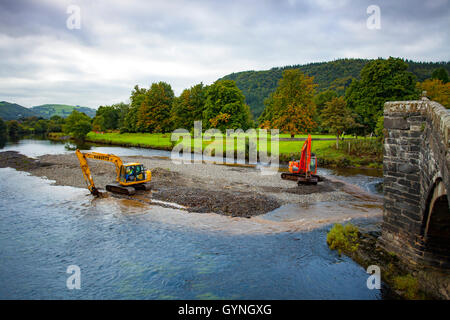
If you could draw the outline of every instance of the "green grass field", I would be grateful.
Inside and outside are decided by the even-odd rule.
[[[139,133],[100,133],[90,132],[87,136],[87,141],[101,143],[126,146],[131,147],[141,147],[170,150],[178,143],[191,143],[191,150],[194,150],[195,143],[194,139],[180,139],[179,141],[171,142],[171,133],[163,134]],[[338,150],[335,147],[335,140],[313,140],[320,138],[336,138],[332,135],[312,135],[312,151],[317,155],[320,165],[327,166],[380,167],[380,161],[378,157],[359,155],[355,156],[347,153],[345,147]],[[303,141],[279,141],[279,151],[280,161],[285,162],[290,160],[299,158]],[[222,152],[225,153],[227,149],[231,149],[239,151],[245,150],[246,146],[243,140],[236,139],[234,143],[222,138]],[[220,140],[215,141],[213,137],[210,141],[202,138],[202,152],[207,148],[212,151],[212,155],[220,152]],[[271,142],[268,138],[267,145],[267,150],[271,153]],[[258,143],[257,150],[264,150],[263,146]],[[295,138],[306,138],[306,135],[299,135]],[[341,145],[345,146],[348,141],[341,141]],[[280,137],[291,137],[288,135],[280,135]]]
[[[190,143],[184,139],[179,139],[181,140],[171,143],[171,134],[131,133],[100,133],[90,132],[87,136],[87,141],[112,144],[141,147],[155,148],[159,147],[172,148],[173,144],[184,143]],[[279,154],[287,154],[299,152],[304,142],[302,141],[279,141]],[[311,146],[323,149],[335,144],[335,140],[323,141],[318,140],[314,141],[315,138],[328,138],[332,139],[336,137],[329,135],[312,135],[313,141]],[[208,141],[205,137],[202,141],[202,151],[209,145],[217,147],[218,141],[213,138]],[[233,145],[233,142],[227,141],[225,137],[222,137],[223,151]],[[242,141],[239,143],[235,140],[233,148],[239,150],[245,147],[245,143]],[[267,141],[268,149],[270,151],[271,142],[269,138]],[[193,148],[195,143],[195,139],[191,139],[191,148]],[[296,136],[296,138],[305,138],[308,136]]]
[[[90,132],[87,136],[86,141],[96,142],[110,144],[129,146],[141,147],[154,148],[171,148],[172,146],[170,139],[171,135],[170,133],[166,134],[137,133],[100,133]]]

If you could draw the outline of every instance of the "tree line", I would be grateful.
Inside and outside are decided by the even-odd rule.
[[[221,130],[241,128],[245,130],[255,125],[251,115],[249,106],[245,102],[245,97],[237,87],[234,81],[228,80],[219,80],[207,87],[201,83],[184,90],[179,97],[175,96],[170,84],[163,82],[153,83],[149,89],[141,88],[136,85],[131,93],[129,104],[121,103],[109,106],[100,106],[93,121],[93,131],[119,130],[123,133],[128,132],[134,133],[139,132],[161,133],[170,132],[181,127],[188,130],[193,130],[194,121],[203,121],[203,129],[216,128]]]
[[[246,71],[234,73],[224,76],[222,79],[234,80],[245,96],[255,120],[259,117],[265,108],[264,101],[276,89],[278,82],[282,77],[282,71],[289,69],[298,69],[306,75],[314,77],[314,82],[318,85],[316,89],[318,93],[332,89],[340,96],[344,96],[346,90],[354,79],[360,79],[360,74],[362,69],[365,65],[374,60],[362,59],[338,59],[333,61],[312,63],[301,65],[296,65],[273,68],[269,70],[257,71]],[[417,62],[406,60],[408,67],[407,71],[411,72],[416,76],[416,80],[421,82],[431,77],[433,70],[442,68],[450,72],[450,62]]]
[[[65,119],[59,116],[53,116],[49,119],[45,119],[42,117],[33,116],[31,117],[22,118],[18,120],[14,120],[4,121],[0,118],[0,137],[3,138],[9,137],[13,138],[17,138],[24,135],[33,134],[46,134],[52,132],[62,132]]]
[[[359,62],[365,63],[358,77],[344,83],[345,90],[340,86],[331,85],[327,90],[320,91],[314,77],[307,75],[297,68],[284,70],[275,90],[264,101],[264,109],[257,121],[253,121],[249,106],[245,103],[246,99],[234,80],[219,80],[208,86],[201,83],[186,89],[177,98],[168,82],[153,83],[148,89],[135,86],[131,93],[129,104],[121,103],[109,106],[100,106],[92,123],[93,131],[121,130],[119,132],[165,133],[180,128],[192,130],[194,121],[203,120],[203,129],[217,128],[221,130],[241,128],[245,130],[255,127],[270,129],[277,129],[292,136],[305,133],[334,133],[338,137],[344,132],[365,135],[373,133],[381,137],[383,126],[383,106],[386,101],[418,99],[422,91],[427,91],[428,96],[448,107],[449,83],[446,68],[438,68],[432,74],[431,78],[421,82],[417,82],[415,75],[408,70],[408,65],[404,60],[392,57],[388,59],[381,59]]]
[[[285,69],[275,91],[264,101],[265,108],[258,120],[260,127],[267,128],[277,128],[294,136],[296,134],[316,132],[321,133],[327,132],[336,134],[337,138],[344,132],[362,135],[373,133],[381,137],[383,126],[383,106],[386,101],[409,100],[418,99],[422,91],[427,91],[427,96],[449,108],[449,85],[447,71],[443,68],[436,69],[432,74],[431,78],[418,83],[414,74],[408,70],[408,64],[400,58],[392,58],[373,60],[365,64],[361,71],[358,79],[353,78],[343,94],[333,88],[317,93],[314,77],[305,75],[298,69]]]
[[[227,129],[245,129],[258,127],[269,129],[277,129],[292,136],[305,133],[335,133],[338,137],[344,132],[362,135],[374,133],[381,137],[383,126],[383,106],[386,101],[418,99],[422,91],[426,91],[428,97],[449,108],[450,85],[446,69],[442,67],[435,70],[429,79],[418,83],[414,74],[408,70],[408,65],[404,60],[397,58],[371,60],[365,64],[358,77],[344,83],[345,91],[342,87],[333,85],[326,90],[320,91],[314,77],[306,74],[297,68],[282,70],[282,77],[278,80],[276,89],[264,101],[264,109],[258,120],[254,121],[245,97],[234,80],[218,80],[209,86],[201,83],[186,89],[176,98],[169,83],[163,82],[153,83],[148,89],[135,86],[131,93],[130,103],[121,103],[99,107],[93,119],[75,109],[66,119],[57,116],[47,119],[32,117],[16,121],[0,122],[0,135],[17,136],[26,133],[64,132],[81,140],[91,131],[107,131],[118,130],[122,133],[163,133],[182,128],[192,131],[194,121],[203,120],[203,129],[217,128],[223,132]]]

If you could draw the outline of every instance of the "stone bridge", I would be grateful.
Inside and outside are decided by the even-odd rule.
[[[450,207],[449,203],[450,179],[450,111],[439,104],[423,97],[420,101],[386,102],[384,108],[384,119],[385,135],[383,169],[384,177],[384,205],[382,235],[379,240],[382,246],[389,251],[396,253],[398,257],[411,265],[446,271],[450,269]]]

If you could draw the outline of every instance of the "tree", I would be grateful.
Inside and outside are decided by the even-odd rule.
[[[358,114],[357,120],[367,129],[373,132],[377,121],[379,117],[383,112],[383,106],[386,101],[407,100],[417,99],[419,95],[415,87],[416,82],[414,74],[407,71],[408,64],[401,59],[391,57],[388,59],[379,59],[371,61],[365,65],[361,71],[360,80],[353,80],[346,92],[345,98],[349,108]]]
[[[433,79],[440,80],[444,83],[442,84],[447,84],[449,81],[449,79],[447,71],[445,68],[441,67],[433,71],[431,78]]]
[[[174,98],[174,94],[170,85],[164,82],[157,83],[153,83],[150,88],[145,94],[144,100],[142,101],[138,111],[137,123],[136,128],[141,132],[169,132],[172,128],[170,116],[172,106]]]
[[[322,112],[321,117],[324,125],[328,127],[329,131],[336,134],[336,146],[338,149],[339,143],[339,136],[346,130],[355,126],[356,123],[352,114],[351,109],[347,108],[346,103],[343,97],[334,97],[331,101],[327,102],[325,107]]]
[[[97,110],[96,115],[93,120],[93,125],[99,127],[100,131],[113,130],[118,128],[119,116],[119,111],[114,105],[112,106],[100,106]]]
[[[38,133],[43,134],[41,133],[46,133],[48,129],[48,120],[40,119],[39,120],[35,122],[34,127],[34,133]]]
[[[322,132],[326,130],[326,129],[323,125],[321,119],[321,114],[327,102],[331,101],[333,98],[338,97],[338,94],[333,90],[326,90],[315,95],[314,98],[314,102],[316,106],[316,113],[314,119],[314,120],[318,125],[318,131]]]
[[[296,134],[308,132],[314,129],[316,124],[313,120],[316,111],[316,107],[313,100],[316,84],[313,83],[313,78],[305,75],[298,69],[284,70],[283,75],[279,82],[275,92],[270,95],[265,101],[266,106],[258,122],[265,125],[269,122],[272,128],[277,128],[284,132],[289,132],[292,137]]]
[[[207,87],[200,83],[188,89],[183,90],[183,91],[179,97],[175,98],[172,110],[172,120],[174,128],[183,128],[188,130],[192,129],[194,125],[194,121],[201,120],[203,119],[203,112],[205,107]]]
[[[100,115],[96,115],[93,120],[92,125],[92,130],[96,132],[101,132],[106,130],[105,125],[105,120],[104,116]]]
[[[47,129],[47,133],[54,132],[62,132],[63,130],[63,126],[65,123],[65,119],[57,115],[54,115],[49,119]]]
[[[441,104],[448,109],[450,108],[450,82],[444,83],[440,80],[436,79],[428,79],[421,83],[417,83],[417,88],[418,86],[419,91],[426,91],[426,95],[432,100],[437,102]]]
[[[112,106],[100,106],[97,110],[96,115],[93,120],[93,130],[98,131],[115,130],[124,127],[124,120],[128,112],[129,105],[122,102],[121,103],[110,105]]]
[[[350,85],[354,78],[355,77],[349,76],[348,76],[341,78],[337,78],[332,82],[331,83],[328,90],[331,90],[337,93],[338,96],[342,96],[346,94],[345,93],[346,90]],[[329,76],[332,77],[334,76]]]
[[[60,124],[64,124],[65,121],[63,117],[56,115],[54,115],[49,119],[55,123]]]
[[[384,137],[384,116],[380,116],[377,121],[376,127],[375,129],[375,133],[377,137],[378,141],[383,141]]]
[[[85,114],[74,109],[70,115],[66,118],[66,122],[63,128],[65,133],[70,134],[74,138],[79,141],[83,141],[88,133],[92,130],[91,119]]]
[[[241,91],[233,80],[219,80],[208,87],[206,95],[206,100],[203,115],[205,129],[214,128],[224,131],[227,129],[241,129],[246,130],[253,125],[250,112],[249,106],[245,104],[245,98]]]
[[[272,121],[272,127],[277,128],[282,132],[289,132],[292,138],[297,134],[308,133],[316,127],[316,123],[311,116],[311,113],[308,113],[308,109],[301,105],[297,105],[293,103],[285,108],[284,112],[280,114],[277,118]]]
[[[13,138],[17,138],[19,136],[21,129],[19,124],[18,121],[14,120],[12,120],[7,123],[7,127],[8,135]]]
[[[125,119],[130,107],[130,105],[123,102],[121,102],[112,106],[117,110],[118,114],[118,123],[117,128],[118,128],[122,131],[125,126]]]
[[[0,118],[0,141],[5,141],[7,138],[7,126],[3,120],[4,119]]]
[[[137,132],[137,124],[139,108],[140,108],[145,99],[146,94],[147,90],[136,85],[133,90],[130,97],[130,104],[124,117],[123,122],[121,128],[121,132]]]
[[[327,90],[322,92],[321,92],[314,96],[314,102],[316,105],[316,109],[319,114],[321,113],[325,106],[327,102],[331,101],[334,98],[338,97],[338,94],[333,90]]]

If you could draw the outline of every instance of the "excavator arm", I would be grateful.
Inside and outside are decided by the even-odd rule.
[[[81,169],[82,169],[83,176],[91,193],[95,196],[99,196],[101,194],[95,186],[90,170],[87,160],[88,158],[105,161],[114,163],[115,165],[117,177],[116,179],[118,179],[120,173],[120,169],[123,164],[122,160],[118,156],[107,154],[92,152],[83,153],[77,148],[76,153],[79,160]]]
[[[98,160],[100,160],[110,162],[115,164],[115,166],[117,179],[117,181],[120,174],[120,169],[123,165],[123,164],[122,160],[118,156],[111,154],[107,154],[94,152],[90,152],[82,153],[77,149],[77,155],[80,154],[86,159],[87,158]]]
[[[79,160],[81,169],[82,169],[83,176],[89,190],[94,196],[98,196],[101,194],[95,186],[85,154],[81,153],[77,148],[76,153],[76,154]]]
[[[117,193],[120,193],[129,195],[134,194],[136,189],[143,190],[150,190],[150,186],[145,184],[151,180],[151,171],[147,170],[146,172],[140,171],[141,174],[135,175],[133,179],[128,180],[128,177],[124,177],[121,182],[121,169],[124,173],[126,168],[138,166],[144,168],[141,164],[136,163],[124,165],[121,159],[117,155],[92,152],[83,153],[77,148],[76,153],[79,160],[83,175],[89,190],[95,196],[100,196],[101,194],[95,186],[87,159],[92,159],[110,162],[115,164],[116,174],[116,182],[106,185],[106,190]]]
[[[301,152],[300,165],[300,171],[304,172],[308,174],[309,174],[310,170],[311,154],[311,134],[310,136],[309,134],[307,139],[303,145]]]

